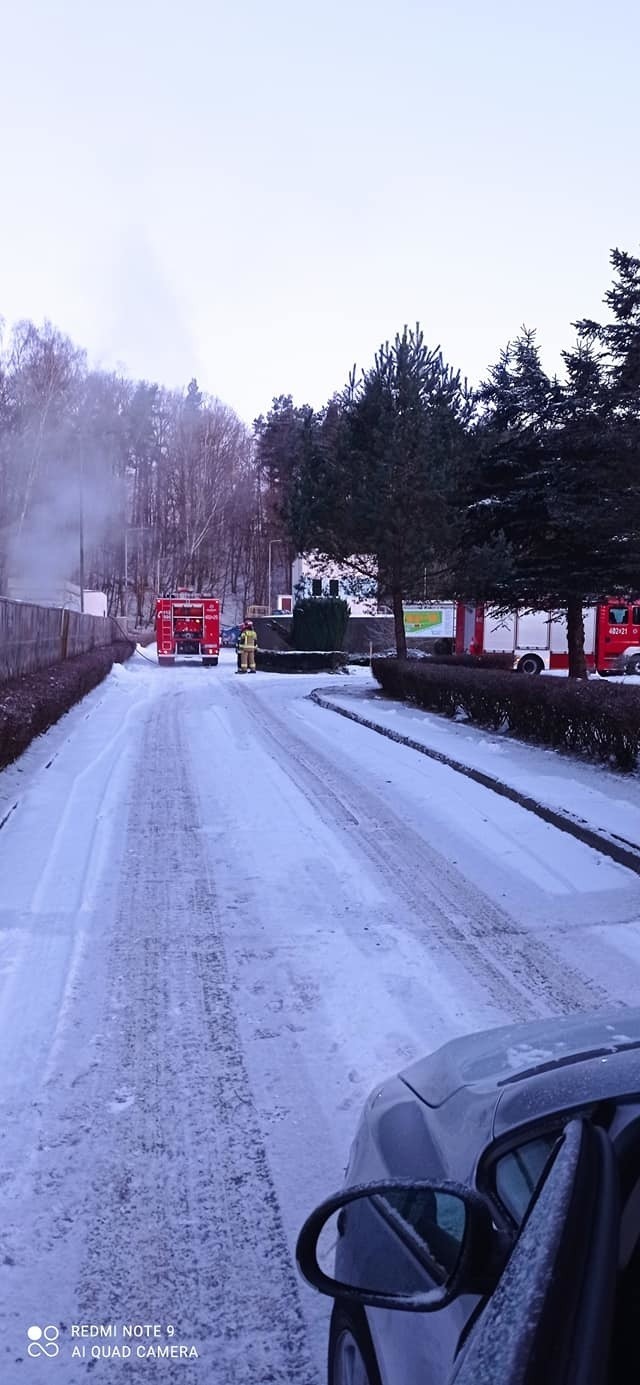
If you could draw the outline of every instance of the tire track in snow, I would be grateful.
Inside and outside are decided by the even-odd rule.
[[[100,813],[110,788],[110,782],[127,745],[127,735],[131,722],[139,716],[142,700],[136,700],[128,709],[109,739],[73,778],[44,864],[41,870],[31,903],[31,911],[37,913],[50,906],[52,895],[62,896],[62,906],[67,911],[81,907],[83,895],[93,867],[94,843],[100,827]],[[84,867],[81,878],[68,883],[61,874],[61,862],[68,854],[68,838],[77,830],[88,831],[88,839],[83,849]],[[103,770],[105,775],[98,803],[93,799],[92,784]],[[76,901],[69,898],[70,884],[77,892]],[[88,810],[83,811],[83,794],[87,800]]]
[[[495,1004],[516,1019],[602,1007],[612,999],[603,988],[556,956],[543,939],[517,924],[428,843],[420,833],[398,818],[382,799],[355,780],[343,762],[340,766],[300,737],[281,718],[252,695],[242,699],[247,712],[259,726],[264,745],[328,823],[338,826],[351,837],[354,850],[368,857],[403,906],[405,919],[421,940],[454,957],[484,986]]]
[[[318,1385],[308,1355],[296,1275],[288,1248],[239,1039],[213,889],[202,850],[194,796],[187,776],[188,750],[182,739],[179,699],[165,699],[161,715],[149,719],[140,757],[140,775],[129,815],[128,839],[138,844],[123,882],[111,964],[114,977],[101,1028],[109,1032],[108,1053],[93,1091],[97,1112],[92,1141],[92,1174],[81,1216],[90,1237],[80,1280],[78,1314],[83,1321],[151,1321],[176,1323],[176,1342],[193,1343],[202,1354],[199,1363],[162,1363],[162,1380],[213,1385]],[[124,1364],[117,1370],[126,1378],[137,1369]]]
[[[65,804],[37,872],[37,880],[21,913],[22,923],[0,992],[1,1020],[0,1024],[5,1062],[15,1064],[15,1075],[22,1087],[34,1093],[47,1079],[59,1037],[67,1021],[88,941],[88,915],[94,902],[90,881],[105,870],[111,830],[108,810],[119,797],[127,728],[140,709],[138,701],[130,707],[114,733],[69,781],[61,780],[66,791]],[[43,999],[39,987],[30,983],[35,969],[49,977],[48,998],[56,1008],[53,1033],[43,1024]],[[53,984],[54,976],[59,978],[57,991]],[[11,841],[5,844],[9,854]]]

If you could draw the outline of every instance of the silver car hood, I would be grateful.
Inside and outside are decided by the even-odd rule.
[[[403,1070],[399,1076],[428,1106],[439,1107],[461,1088],[473,1086],[479,1093],[495,1091],[497,1099],[502,1088],[532,1076],[611,1054],[640,1048],[640,1008],[616,1008],[615,1010],[581,1013],[504,1026],[456,1038]]]

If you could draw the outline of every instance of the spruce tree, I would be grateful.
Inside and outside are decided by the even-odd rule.
[[[354,572],[370,575],[372,559],[376,563],[381,589],[390,595],[394,617],[397,654],[406,657],[403,603],[407,592],[422,583],[425,570],[445,569],[449,556],[454,481],[465,441],[465,428],[470,406],[468,392],[459,375],[446,364],[439,349],[428,350],[419,325],[379,348],[373,366],[356,379],[354,370],[346,390],[309,426],[294,487],[293,527],[313,534],[313,547],[332,560],[350,564]]]
[[[586,677],[582,607],[638,584],[637,535],[640,506],[636,415],[638,394],[634,373],[634,343],[629,330],[630,276],[639,290],[640,276],[627,274],[625,294],[612,290],[606,300],[626,316],[605,329],[593,323],[579,323],[576,346],[563,354],[566,380],[549,379],[542,368],[533,332],[524,331],[505,351],[480,392],[483,413],[475,438],[475,470],[466,482],[464,540],[458,559],[459,593],[491,601],[501,607],[515,606],[566,611],[570,677]]]

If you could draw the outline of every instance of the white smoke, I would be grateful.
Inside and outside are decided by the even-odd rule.
[[[7,537],[7,587],[10,594],[22,594],[22,599],[57,599],[66,582],[79,582],[81,541],[84,548],[84,571],[85,587],[90,586],[98,555],[103,545],[123,543],[122,519],[124,504],[123,484],[111,475],[100,475],[93,467],[87,474],[83,468],[73,477],[64,472],[47,478],[39,485],[37,498],[32,502],[23,521],[12,526]]]

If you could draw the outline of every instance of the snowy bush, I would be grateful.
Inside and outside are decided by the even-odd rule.
[[[528,678],[518,674],[460,666],[428,660],[417,662],[374,658],[371,671],[385,693],[453,718],[463,716],[483,727],[506,731],[525,740],[607,761],[626,771],[635,768],[640,747],[640,689],[621,686],[603,686],[601,682]]]

